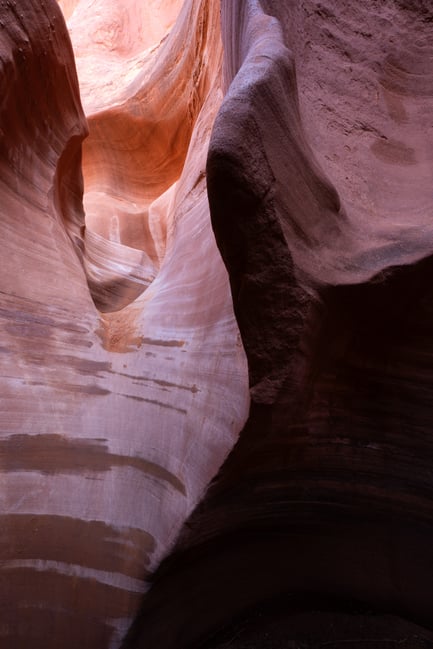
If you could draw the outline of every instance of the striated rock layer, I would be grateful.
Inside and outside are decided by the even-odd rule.
[[[220,86],[221,53],[218,4],[195,1],[149,5],[145,11],[140,1],[124,3],[121,13],[116,3],[64,3],[81,66],[86,67],[87,48],[96,34],[101,46],[88,73],[93,86],[83,77],[83,98],[89,119],[84,118],[69,36],[57,2],[29,0],[0,5],[0,59],[2,68],[0,102],[0,224],[3,247],[0,278],[1,314],[0,558],[0,647],[105,649],[118,646],[137,610],[149,574],[172,545],[181,526],[235,442],[248,410],[247,370],[232,307],[227,274],[212,236],[206,190],[205,165],[211,126],[222,97]],[[155,18],[152,30],[145,29],[146,10]],[[81,168],[81,143],[89,133]],[[128,24],[128,41],[118,37]],[[86,222],[82,200],[84,171]]]
[[[433,529],[432,435],[433,404],[431,274],[433,266],[432,121],[433,91],[431,26],[433,19],[431,3],[394,0],[361,4],[336,1],[278,2],[271,0],[222,1],[225,98],[215,122],[208,155],[207,176],[213,227],[229,273],[235,310],[248,358],[252,402],[249,418],[237,444],[198,509],[189,520],[171,557],[162,564],[124,647],[162,649],[330,647],[401,647],[423,649],[433,646],[433,618],[431,572]]]
[[[431,575],[433,527],[432,437],[432,314],[430,279],[433,263],[433,144],[432,8],[427,0],[352,3],[340,0],[214,0],[104,2],[97,0],[61,0],[74,46],[86,121],[81,106],[70,41],[56,2],[12,1],[0,7],[0,49],[2,68],[0,165],[2,256],[1,418],[0,459],[2,509],[0,647],[178,649],[355,647],[425,649],[433,645],[433,619]],[[247,356],[251,407],[248,415],[247,369],[243,349]],[[220,467],[218,474],[200,505],[191,513]]]

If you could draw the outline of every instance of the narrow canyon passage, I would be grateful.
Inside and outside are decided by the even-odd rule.
[[[212,222],[218,245],[229,272],[235,311],[248,359],[251,400],[250,414],[240,439],[180,536],[176,548],[159,568],[124,648],[255,649],[319,648],[422,649],[433,646],[433,621],[431,571],[433,528],[432,491],[432,339],[431,274],[433,265],[432,120],[431,27],[433,16],[429,2],[370,2],[359,7],[347,2],[232,2],[222,1],[225,97],[215,122],[208,153],[207,176]]]
[[[154,21],[151,31],[141,2],[119,4],[83,2],[65,5],[72,37],[78,20],[77,61],[88,73],[80,80],[84,114],[67,29],[56,1],[10,3],[0,8],[2,75],[0,177],[3,252],[1,280],[1,426],[0,455],[2,536],[0,647],[104,649],[118,647],[137,611],[149,575],[174,542],[183,523],[234,444],[247,416],[249,402],[246,361],[233,312],[228,277],[212,235],[206,191],[205,166],[211,127],[222,97],[220,82],[221,53],[218,4],[193,1],[148,7]],[[86,39],[101,46],[87,61]],[[142,27],[121,42],[119,34],[141,23]]]
[[[146,0],[11,0],[0,5],[0,224],[3,246],[0,279],[0,517],[0,649],[28,649],[301,649],[426,649],[433,646],[432,543],[433,539],[432,408],[433,127],[432,8],[427,0],[369,0],[361,5],[344,0]]]

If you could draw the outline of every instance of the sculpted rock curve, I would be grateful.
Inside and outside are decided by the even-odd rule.
[[[172,555],[161,565],[125,648],[152,647],[160,649],[244,647],[393,646],[424,649],[433,643],[433,615],[429,569],[433,525],[431,464],[432,374],[430,369],[432,320],[430,276],[433,262],[431,175],[433,171],[431,152],[431,67],[431,8],[427,2],[371,2],[355,8],[352,3],[249,0],[234,3],[222,2],[222,26],[226,96],[214,124],[207,164],[208,189],[214,232],[230,276],[235,311],[248,359],[252,403],[249,418],[238,442],[202,502],[188,522]],[[170,617],[170,629],[161,622]]]
[[[221,100],[219,73],[221,58],[218,7],[213,3],[186,2],[166,39],[149,50],[139,42],[132,43],[133,73],[125,73],[118,97],[98,95],[99,104],[89,109],[91,98],[82,84],[88,119],[82,111],[71,45],[63,18],[55,1],[31,1],[0,6],[0,47],[2,67],[0,177],[0,223],[3,245],[1,281],[1,436],[0,440],[1,510],[1,646],[104,649],[118,646],[137,610],[150,573],[171,547],[181,526],[234,443],[248,412],[247,369],[232,308],[228,280],[211,232],[204,170],[212,120]],[[91,3],[66,3],[72,24],[76,15],[91,15]],[[113,4],[113,16],[99,16],[100,38],[118,18]],[[87,216],[82,206],[81,144],[89,132],[82,159]],[[191,39],[178,68],[180,41],[187,32]],[[180,81],[194,66],[198,74],[179,92]],[[150,36],[159,39],[174,20],[177,3],[172,3],[173,20]],[[142,2],[126,4],[132,21]],[[160,180],[148,179],[154,165],[160,166]],[[176,99],[171,84],[178,83]],[[161,96],[161,79],[167,86]]]

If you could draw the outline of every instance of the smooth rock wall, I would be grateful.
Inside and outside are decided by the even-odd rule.
[[[433,644],[432,588],[430,574],[433,527],[432,494],[432,343],[431,272],[433,266],[431,124],[431,28],[433,17],[430,3],[378,2],[278,2],[250,0],[234,3],[222,2],[222,26],[226,96],[215,122],[208,155],[207,174],[212,221],[218,245],[229,272],[235,311],[248,359],[252,403],[249,418],[237,444],[201,503],[189,520],[173,553],[160,567],[124,648],[225,648],[352,647],[425,649]]]
[[[0,6],[1,97],[0,102],[0,224],[2,236],[0,500],[2,504],[0,647],[174,649],[341,647],[426,649],[433,645],[431,566],[433,530],[432,490],[432,252],[432,9],[428,0],[351,3],[344,0],[221,0],[199,0],[138,2],[61,1],[75,50],[80,93],[67,29],[54,1],[13,0]]]
[[[149,52],[138,34],[133,34],[133,75],[123,70],[123,84],[117,96],[100,71],[117,73],[110,60],[95,57],[92,92],[83,80],[82,90],[88,121],[82,110],[70,39],[57,2],[25,0],[0,5],[1,102],[0,141],[1,314],[0,557],[0,647],[107,649],[117,647],[138,609],[148,575],[172,546],[182,525],[235,442],[248,412],[247,368],[232,307],[228,278],[211,231],[204,168],[213,119],[221,101],[220,79],[221,53],[218,5],[193,1],[184,3],[176,23],[174,2]],[[116,2],[105,15],[93,13],[94,3],[80,2],[70,16],[72,37],[75,16],[83,15],[80,32],[82,42],[94,36],[92,20],[98,20],[100,38],[118,19]],[[142,3],[128,4],[129,20],[138,25]],[[122,236],[110,238],[106,221],[117,218]],[[83,172],[91,212],[89,224],[83,208]],[[190,37],[183,61],[177,64],[186,33]],[[148,180],[155,164],[161,166],[157,181]],[[89,134],[81,166],[82,141]],[[195,65],[198,75],[188,78]]]

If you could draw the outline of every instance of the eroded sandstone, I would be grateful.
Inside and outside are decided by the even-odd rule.
[[[0,452],[2,533],[0,644],[5,647],[116,647],[133,619],[146,586],[146,577],[172,545],[182,524],[232,446],[247,414],[248,402],[246,365],[231,304],[228,278],[211,233],[204,169],[213,117],[221,102],[219,20],[218,5],[198,2],[177,3],[153,13],[156,29],[145,33],[151,42],[141,42],[144,27],[121,44],[112,28],[119,22],[118,5],[96,7],[86,2],[65,5],[74,39],[74,19],[79,19],[78,63],[98,32],[102,53],[88,73],[94,89],[81,82],[87,121],[82,110],[72,50],[64,20],[55,1],[7,3],[0,8],[2,69],[1,154],[2,306],[1,388],[2,400]],[[121,17],[139,28],[142,2],[122,7]],[[116,45],[116,52],[107,52],[104,29]],[[183,93],[179,90],[182,77],[187,81]],[[190,37],[187,49],[182,48],[187,32]],[[86,198],[84,211],[82,169]]]
[[[111,3],[61,0],[75,49],[85,120],[65,25],[54,3],[10,3],[0,8],[3,68],[1,113],[2,343],[2,433],[0,444],[2,486],[2,642],[5,646],[117,648],[135,616],[123,648],[174,649],[362,645],[424,649],[432,645],[431,543],[433,536],[431,462],[432,314],[430,280],[433,250],[431,8],[426,0],[381,2],[238,0],[209,1]],[[236,324],[247,356],[251,407],[248,418],[247,370]],[[228,454],[204,499],[184,524]]]

